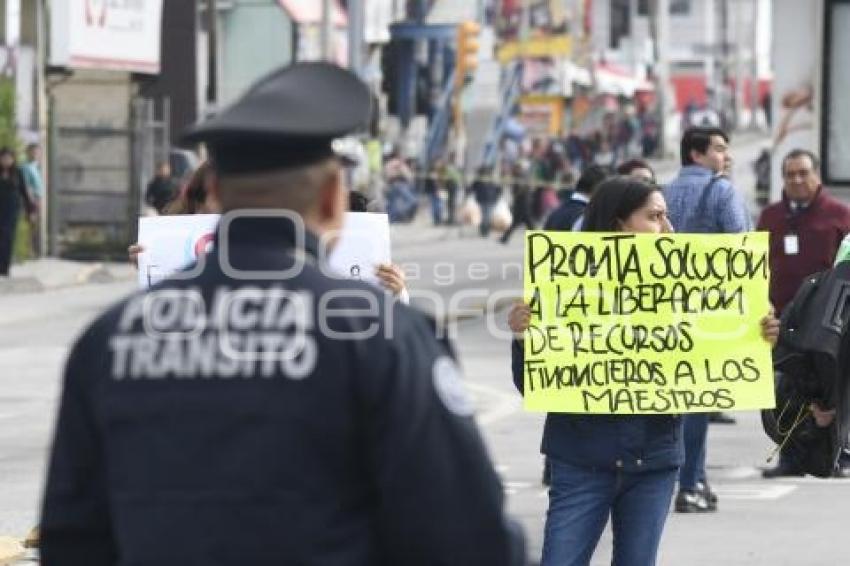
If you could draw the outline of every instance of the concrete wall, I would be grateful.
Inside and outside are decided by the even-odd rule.
[[[73,230],[66,232],[66,226],[107,225],[126,221],[128,214],[128,200],[131,190],[131,147],[128,129],[130,121],[130,103],[137,89],[128,73],[105,71],[76,70],[69,80],[54,87],[54,127],[57,134],[54,147],[55,173],[51,186],[57,197],[56,208],[62,236],[77,237]],[[119,237],[115,232],[104,237]],[[105,235],[97,235],[90,238],[99,239]]]

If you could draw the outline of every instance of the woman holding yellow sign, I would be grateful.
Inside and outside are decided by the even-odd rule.
[[[677,415],[603,415],[548,413],[541,448],[551,464],[551,483],[541,566],[583,566],[588,565],[610,514],[613,530],[613,565],[650,566],[654,564],[683,456],[681,418]],[[667,208],[660,187],[625,177],[617,177],[600,183],[586,210],[583,230],[588,232],[671,233],[672,228],[667,217]],[[512,368],[514,383],[522,393],[524,386],[524,353],[522,337],[530,325],[531,311],[529,305],[517,304],[509,312],[509,325],[518,337],[512,344]],[[775,343],[780,324],[771,313],[761,320],[763,339]]]

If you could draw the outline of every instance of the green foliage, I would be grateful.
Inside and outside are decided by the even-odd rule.
[[[31,226],[24,216],[23,211],[19,219],[14,242],[13,257],[13,261],[18,263],[33,257],[31,243],[32,239],[31,232]]]
[[[7,146],[16,150],[20,147],[18,142],[15,121],[15,86],[13,81],[7,77],[0,77],[0,147]]]

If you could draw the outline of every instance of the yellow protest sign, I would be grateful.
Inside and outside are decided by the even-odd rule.
[[[768,313],[768,238],[766,233],[725,234],[721,235],[596,233],[529,231],[526,235],[524,299],[532,308],[531,324],[524,338],[524,397],[527,410],[550,412],[624,414],[701,412],[771,408],[775,404],[770,346],[761,336],[760,320]]]

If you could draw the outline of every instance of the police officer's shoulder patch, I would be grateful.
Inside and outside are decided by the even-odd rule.
[[[458,416],[467,417],[474,415],[474,401],[464,385],[459,368],[451,357],[443,355],[436,359],[432,367],[433,384],[439,398],[449,411]]]

